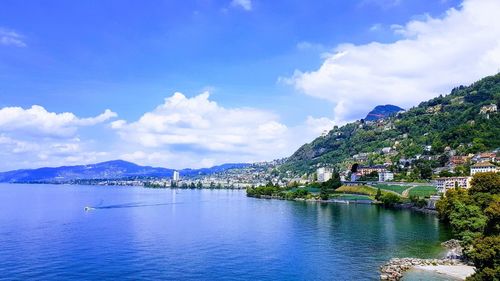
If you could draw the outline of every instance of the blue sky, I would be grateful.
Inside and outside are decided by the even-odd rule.
[[[410,57],[425,54],[426,39],[433,43],[438,33],[453,34],[452,21],[462,22],[472,17],[470,24],[461,28],[489,29],[488,22],[480,26],[472,20],[474,16],[489,19],[482,15],[499,1],[451,1],[393,0],[326,1],[200,0],[196,1],[2,1],[0,12],[0,111],[0,136],[1,156],[13,160],[0,166],[0,170],[46,165],[72,164],[122,158],[144,164],[173,167],[204,166],[226,162],[267,160],[287,156],[304,142],[309,141],[331,126],[361,118],[376,104],[393,103],[405,107],[446,91],[456,84],[469,83],[498,69],[495,55],[492,63],[461,75],[462,68],[441,76],[419,74],[427,67],[436,69],[435,60],[420,60],[424,66],[408,62],[408,69],[380,68],[384,61],[398,66]],[[484,46],[472,59],[497,49],[495,43],[481,37],[476,40]],[[463,44],[454,37],[443,37],[450,44]],[[456,58],[470,50],[465,45]],[[47,134],[52,130],[66,132],[62,134]],[[231,122],[224,121],[225,116],[233,116]],[[433,76],[446,82],[430,81]],[[346,85],[365,85],[366,89]],[[71,114],[72,118],[61,116],[64,112]],[[348,53],[340,59],[334,55]],[[364,53],[376,54],[370,59]],[[444,61],[437,69],[447,67]],[[248,115],[254,120],[242,120]],[[331,67],[340,71],[328,72]],[[373,80],[385,86],[380,88]],[[31,110],[33,105],[43,107]],[[436,51],[436,58],[443,55]]]

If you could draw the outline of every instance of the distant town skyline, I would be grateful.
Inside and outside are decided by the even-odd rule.
[[[5,1],[0,10],[0,158],[0,171],[25,168],[93,163],[115,159],[122,159],[140,164],[180,169],[206,167],[224,163],[265,161],[288,156],[304,143],[312,140],[331,128],[364,117],[375,105],[390,104],[408,108],[430,98],[447,93],[455,86],[468,84],[485,76],[497,73],[500,68],[500,26],[496,23],[500,0],[446,0],[440,1],[392,0],[326,1],[194,0],[190,1],[93,1],[77,2],[55,1]]]

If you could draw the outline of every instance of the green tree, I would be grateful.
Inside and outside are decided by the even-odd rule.
[[[320,190],[320,198],[323,200],[328,200],[329,198],[329,191],[326,184],[322,184]]]
[[[452,174],[451,172],[447,170],[444,170],[439,173],[439,177],[451,177],[453,176],[453,172]]]
[[[488,225],[485,232],[486,234],[499,235],[500,233],[500,195],[494,195],[491,202],[485,210],[484,212],[485,214],[488,218]]]
[[[470,192],[472,194],[480,192],[487,192],[493,194],[500,194],[500,173],[488,172],[486,173],[479,173],[475,174],[473,178],[472,177]]]
[[[458,202],[454,202],[453,211],[450,215],[450,224],[454,233],[462,240],[466,243],[471,242],[475,238],[480,237],[483,231],[487,224],[487,217],[483,214],[481,210],[478,206],[457,201]]]
[[[461,189],[456,189],[450,190],[437,202],[436,207],[439,213],[439,217],[447,222],[451,225],[454,235],[461,239],[465,247],[464,255],[473,262],[477,269],[473,275],[467,278],[467,280],[500,280],[500,194],[498,194],[498,174],[492,173],[477,173],[471,182],[472,186],[469,190]]]
[[[380,187],[377,189],[377,192],[375,196],[375,199],[378,201],[380,201],[382,195]]]
[[[432,169],[430,165],[429,164],[425,164],[420,167],[420,177],[423,179],[431,179],[432,177]]]
[[[473,247],[468,251],[467,255],[469,259],[473,262],[477,269],[477,273],[466,280],[498,280],[500,277],[500,236],[489,236],[483,237],[474,240]]]

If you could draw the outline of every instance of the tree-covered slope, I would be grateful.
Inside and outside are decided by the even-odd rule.
[[[462,86],[453,89],[450,94],[434,98],[395,116],[372,122],[366,122],[362,120],[347,124],[341,127],[334,127],[328,134],[300,147],[281,168],[283,171],[306,172],[313,170],[316,164],[331,164],[339,167],[344,166],[355,154],[378,152],[385,147],[390,147],[395,149],[391,155],[391,160],[413,157],[418,154],[426,153],[432,155],[439,155],[448,146],[459,154],[472,153],[500,148],[500,116],[498,112],[487,112],[489,105],[500,105],[500,74],[485,78],[466,87]],[[432,146],[431,151],[425,151],[427,146]]]

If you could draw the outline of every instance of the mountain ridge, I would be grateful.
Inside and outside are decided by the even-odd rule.
[[[171,177],[175,169],[147,166],[143,166],[123,160],[113,160],[92,164],[52,167],[44,167],[33,169],[21,169],[3,172],[0,172],[0,182],[22,183],[29,182],[66,182],[71,180],[92,179],[118,179],[132,177]],[[210,174],[230,169],[246,167],[251,164],[243,163],[227,163],[208,168],[192,169],[187,168],[178,170],[181,176],[188,176]]]

